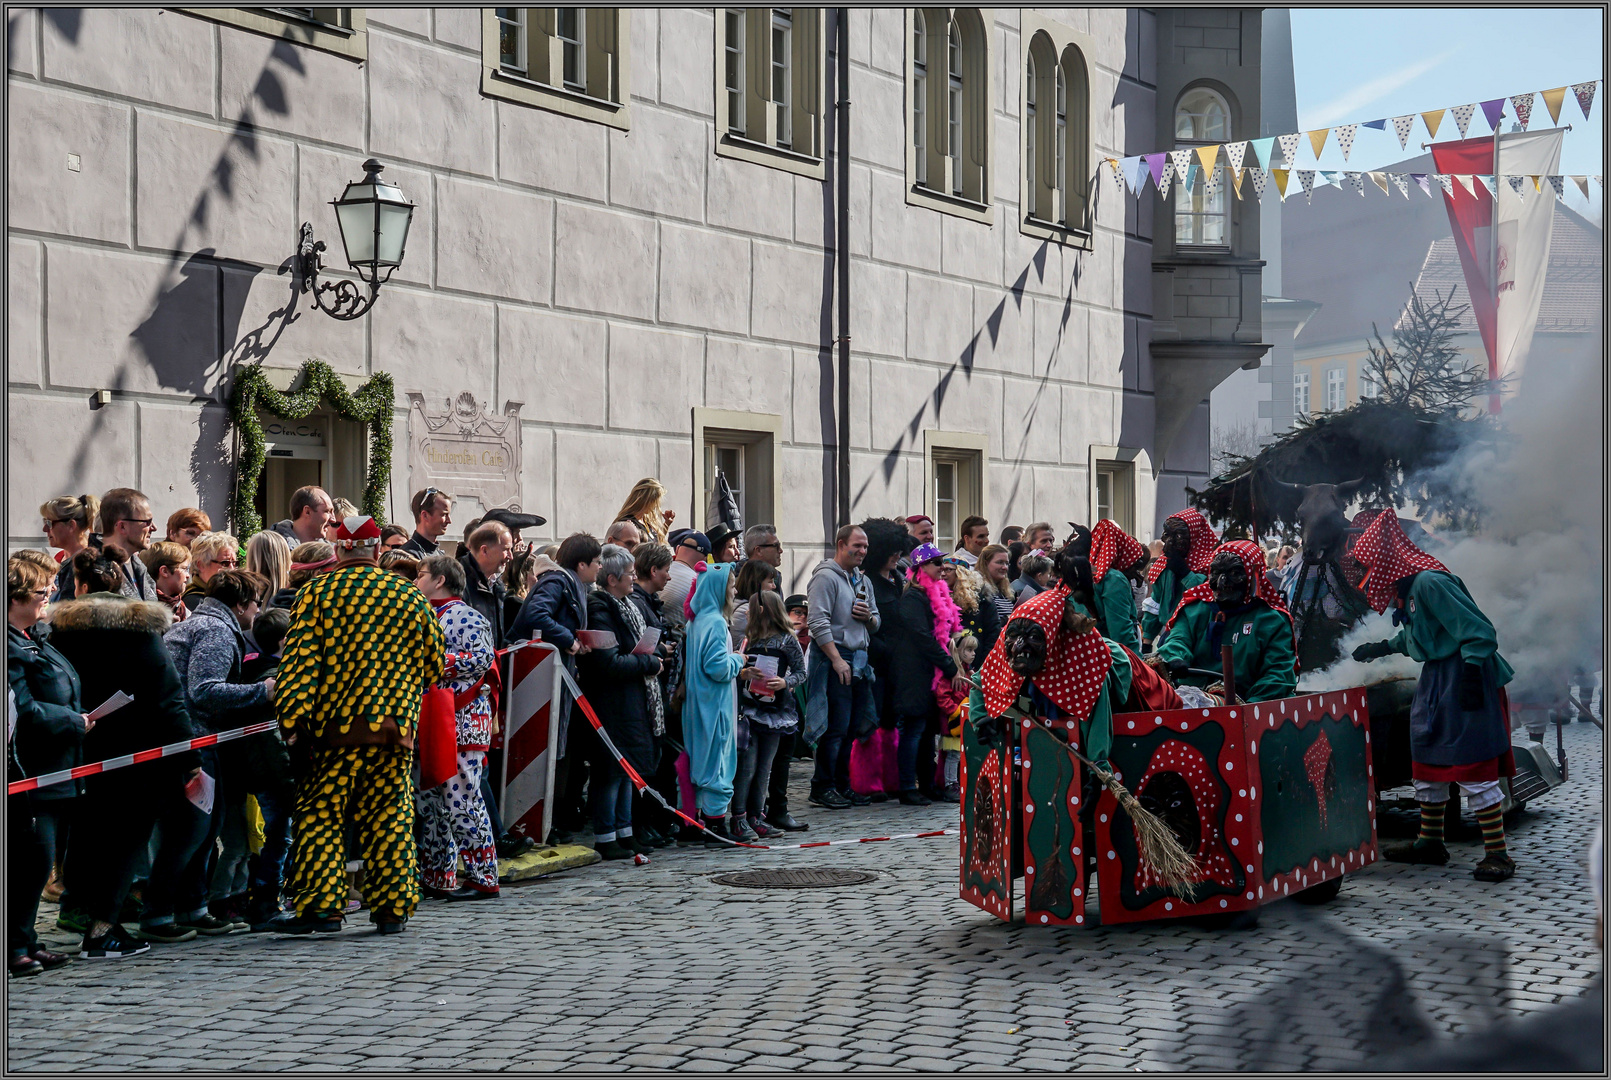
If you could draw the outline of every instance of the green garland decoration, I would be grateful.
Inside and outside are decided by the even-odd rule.
[[[245,539],[264,528],[253,505],[266,460],[266,440],[257,412],[261,409],[287,420],[305,420],[323,399],[343,417],[366,424],[370,430],[370,460],[361,509],[382,525],[392,466],[392,410],[395,390],[390,374],[378,372],[351,394],[328,364],[312,358],[303,365],[292,385],[301,385],[299,390],[283,394],[272,386],[260,365],[238,368],[231,398],[231,420],[240,442],[237,485],[230,513],[238,535]]]

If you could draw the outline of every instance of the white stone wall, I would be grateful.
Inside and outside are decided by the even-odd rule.
[[[632,10],[630,132],[481,96],[479,12],[468,9],[367,9],[369,60],[361,63],[168,10],[19,10],[8,12],[10,545],[34,542],[37,505],[47,496],[133,484],[150,494],[157,516],[198,503],[221,522],[229,486],[223,376],[239,361],[292,369],[315,355],[346,374],[393,373],[398,391],[392,512],[406,517],[405,392],[524,400],[525,505],[550,519],[545,536],[604,528],[632,481],[653,473],[667,483],[682,521],[693,512],[692,406],[782,415],[780,521],[793,569],[814,562],[832,515],[832,409],[823,412],[819,352],[833,337],[825,241],[833,222],[823,183],[713,154],[713,23],[710,9]],[[900,9],[851,11],[852,513],[911,513],[922,505],[925,428],[987,435],[992,525],[1085,519],[1090,444],[1150,447],[1150,214],[1101,176],[1092,251],[1035,241],[1017,230],[1019,50],[1017,9],[995,11],[994,227],[905,204],[905,43]],[[418,205],[405,262],[366,319],[338,323],[294,295],[289,266],[301,220],[340,249],[329,205],[371,155]],[[1145,149],[1154,127],[1151,15],[1097,8],[1047,12],[1098,42],[1091,64],[1096,159]],[[97,388],[114,390],[112,405],[90,409]]]

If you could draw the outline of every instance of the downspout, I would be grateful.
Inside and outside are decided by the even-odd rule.
[[[849,143],[850,102],[849,93],[848,8],[840,8],[836,10],[838,87],[836,138],[838,217],[835,239],[838,280],[838,308],[837,423],[837,521],[840,526],[850,523],[850,367],[849,246],[850,166]]]

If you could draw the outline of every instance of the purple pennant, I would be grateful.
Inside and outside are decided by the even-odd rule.
[[[1161,187],[1163,167],[1167,156],[1165,152],[1145,155],[1146,163],[1152,177],[1155,186]]]
[[[1497,130],[1500,121],[1504,114],[1505,98],[1500,98],[1482,102],[1481,107],[1491,130]]]

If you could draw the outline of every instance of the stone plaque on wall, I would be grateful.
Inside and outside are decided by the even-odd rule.
[[[473,497],[479,501],[483,511],[498,508],[521,511],[521,424],[519,414],[523,402],[506,401],[502,416],[490,415],[471,392],[462,392],[452,401],[444,401],[442,411],[430,411],[422,394],[409,391],[409,451],[410,493],[434,486],[457,499]]]

